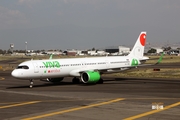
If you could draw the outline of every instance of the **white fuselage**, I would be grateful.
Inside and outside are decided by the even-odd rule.
[[[46,79],[52,81],[56,82],[56,80],[62,80],[61,78],[72,76],[74,77],[73,80],[76,84],[77,80],[76,77],[81,77],[82,82],[85,83],[96,83],[99,81],[101,84],[103,81],[101,78],[101,74],[110,72],[110,73],[114,72],[118,72],[122,70],[126,70],[139,65],[141,60],[142,61],[147,60],[147,58],[144,58],[144,48],[146,40],[146,32],[141,32],[133,48],[128,56],[115,56],[87,58],[80,58],[60,59],[51,59],[51,56],[49,60],[33,60],[21,63],[15,70],[11,73],[13,77],[20,79],[26,79],[30,80],[31,85],[29,86],[32,87],[33,81],[31,80],[36,79],[41,79],[48,78]]]
[[[127,56],[109,56],[105,57],[101,57],[85,58],[78,58],[64,59],[60,59],[40,60],[34,60],[28,61],[21,63],[14,71],[13,69],[12,76],[13,76],[20,79],[39,79],[50,78],[65,77],[72,76],[77,77],[75,76],[80,76],[80,73],[84,71],[103,71],[107,72],[109,70],[124,68],[133,66],[132,65],[132,60],[136,58],[134,58]],[[136,59],[137,61],[137,65],[140,63],[138,59]]]

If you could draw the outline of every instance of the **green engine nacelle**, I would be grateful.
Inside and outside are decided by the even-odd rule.
[[[100,73],[99,72],[91,71],[86,71],[88,72],[83,72],[81,75],[81,79],[83,83],[95,83],[99,81],[101,76],[100,77]]]

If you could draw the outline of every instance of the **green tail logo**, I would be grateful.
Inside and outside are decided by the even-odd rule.
[[[138,64],[138,60],[137,59],[133,59],[131,63],[131,66],[137,66]]]

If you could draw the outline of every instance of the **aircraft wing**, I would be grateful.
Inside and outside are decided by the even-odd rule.
[[[80,76],[81,73],[88,71],[95,71],[100,73],[101,74],[107,73],[105,74],[110,73],[115,73],[127,70],[134,68],[138,68],[135,66],[131,66],[133,67],[123,67],[119,68],[107,69],[103,69],[95,68],[91,67],[93,68],[89,67],[81,69],[72,70],[70,73],[71,76]]]
[[[114,69],[100,70],[101,73],[107,73],[105,74],[110,73],[114,73],[128,70],[133,69],[138,67],[151,66],[156,65],[160,63],[161,63],[162,59],[163,59],[164,53],[162,53],[160,57],[156,63],[154,64],[142,64],[135,66],[123,67]],[[148,58],[144,58],[143,60],[142,58],[143,61],[147,59]],[[141,61],[141,60],[140,60],[140,61]]]
[[[124,67],[109,69],[103,69],[91,67],[88,67],[74,70],[70,72],[70,75],[73,76],[80,76],[80,74],[86,71],[96,71],[100,73],[101,74],[107,73],[105,74],[110,73],[114,73],[124,71],[135,68],[140,67],[147,66],[151,66],[159,64],[161,62],[164,55],[164,53],[162,53],[160,57],[156,63],[154,64],[142,64],[135,66]],[[141,59],[143,60],[147,59],[146,57],[145,59]]]
[[[156,65],[160,63],[161,63],[162,59],[163,59],[164,53],[162,53],[160,57],[156,63],[154,64],[144,64],[138,65],[138,67],[141,66],[149,66]],[[148,59],[151,60],[153,59]]]

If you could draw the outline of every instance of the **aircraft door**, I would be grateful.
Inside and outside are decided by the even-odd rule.
[[[86,68],[85,62],[86,63],[84,60],[83,62],[81,62],[83,68]]]
[[[109,62],[110,61],[106,60],[106,67],[109,68]]]
[[[34,73],[39,73],[39,71],[38,64],[34,62],[33,63],[34,69]]]

